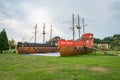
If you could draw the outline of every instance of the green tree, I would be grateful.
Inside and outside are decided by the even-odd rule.
[[[102,43],[106,43],[111,44],[111,43],[113,40],[113,38],[111,37],[105,37],[102,41]]]
[[[1,31],[0,33],[0,53],[2,52],[1,49],[2,51],[2,47],[1,38]]]
[[[102,42],[102,40],[98,38],[94,38],[94,39],[95,44],[98,44]]]
[[[113,41],[111,45],[112,45],[112,48],[114,48],[118,50],[120,50],[120,34],[115,34],[113,37]]]
[[[103,44],[109,44],[111,48],[111,49],[120,50],[120,34],[116,34],[110,37],[105,37],[105,38],[101,40],[102,39],[96,38],[94,40],[95,44],[100,44],[98,43]]]
[[[111,49],[120,50],[120,34],[116,34],[111,37],[105,37],[102,41],[101,39],[101,43],[104,43],[102,44],[106,43],[110,45]]]
[[[10,49],[15,49],[16,43],[15,45],[15,41],[16,40],[12,39],[8,41],[10,42],[9,43]]]
[[[7,35],[5,29],[3,29],[0,34],[0,51],[2,54],[3,50],[9,50],[9,47]]]

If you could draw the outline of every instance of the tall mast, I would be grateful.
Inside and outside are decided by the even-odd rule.
[[[45,30],[45,24],[44,22],[43,31],[43,43],[45,43],[45,33],[46,35]]]
[[[74,27],[74,14],[72,15],[73,25],[73,29],[72,27],[73,31],[73,39],[74,41],[74,36],[75,32]]]
[[[26,38],[22,38],[22,42],[24,43]]]
[[[50,41],[52,38],[52,33],[53,29],[52,31],[52,26],[51,24],[50,36]]]
[[[36,40],[37,28],[38,27],[36,23],[34,29],[35,27],[35,39],[34,40],[36,44]]]
[[[85,27],[84,22],[84,18],[82,19],[83,25],[83,36],[85,33]]]
[[[80,40],[80,31],[81,27],[80,26],[80,18],[78,14],[78,24],[77,28],[78,30],[79,38]]]

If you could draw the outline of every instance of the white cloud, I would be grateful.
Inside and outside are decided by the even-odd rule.
[[[78,14],[83,18],[84,16],[85,20],[86,25],[87,23],[86,32],[93,32],[95,35],[95,37],[99,37],[102,38],[106,36],[116,34],[114,33],[119,33],[118,26],[119,28],[120,22],[119,24],[119,19],[120,13],[119,9],[116,9],[119,4],[118,2],[117,6],[114,6],[115,9],[112,9],[113,6],[118,0],[76,0],[66,0],[62,1],[58,0],[47,1],[43,0],[36,0],[36,2],[33,0],[28,1],[30,0],[25,1],[21,0],[22,1],[14,2],[13,3],[11,2],[3,1],[2,5],[4,5],[4,8],[3,6],[1,7],[0,5],[0,20],[1,20],[0,24],[5,26],[7,29],[9,33],[11,29],[13,31],[9,34],[11,39],[12,38],[14,38],[17,40],[21,40],[21,38],[25,37],[27,41],[35,34],[33,34],[34,30],[34,27],[37,22],[38,26],[38,30],[37,37],[38,42],[42,42],[42,29],[44,21],[46,24],[46,29],[47,33],[46,36],[47,40],[49,39],[50,29],[50,25],[53,25],[54,30],[53,32],[53,36],[59,35],[60,36],[63,38],[68,39],[72,39],[72,33],[69,28],[70,27],[72,27],[72,14],[75,13],[75,17],[77,20],[77,16]],[[75,26],[77,23],[76,21]],[[76,34],[77,36],[77,31]],[[92,23],[91,21],[92,19]]]
[[[46,28],[47,34],[45,34],[49,36],[50,32],[50,25],[54,25],[56,26],[53,26],[54,30],[53,32],[53,36],[57,36],[57,35],[61,36],[65,36],[66,34],[63,33],[63,27],[64,29],[63,24],[61,26],[61,23],[55,23],[54,21],[55,17],[54,16],[54,12],[53,14],[54,10],[53,12],[52,9],[44,7],[39,7],[41,6],[37,7],[39,6],[34,6],[34,7],[29,4],[26,3],[22,4],[22,5],[24,9],[24,12],[25,10],[28,15],[27,14],[26,18],[29,22],[33,22],[31,23],[33,24],[37,23],[38,24],[38,28],[39,32],[38,34],[42,34],[42,29],[44,21],[46,24]],[[45,37],[48,38],[45,40],[49,40],[49,37]],[[43,40],[38,40],[41,41]],[[62,21],[62,18],[61,19]]]
[[[21,39],[22,37],[27,37],[30,36],[29,34],[30,34],[31,31],[31,29],[27,28],[26,25],[24,25],[24,23],[22,23],[22,22],[14,19],[5,19],[5,20],[3,20],[3,24],[5,24],[5,26],[9,27],[12,31],[8,31],[11,32],[11,33],[8,33],[8,35],[11,34],[11,37],[13,37],[16,38],[21,35]],[[12,34],[11,34],[12,33]]]

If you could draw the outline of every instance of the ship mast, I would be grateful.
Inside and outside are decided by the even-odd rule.
[[[52,26],[51,24],[50,36],[50,41],[52,38],[52,34],[53,28],[52,30]]]
[[[73,32],[73,41],[74,39],[75,32],[74,25],[74,13],[72,16],[73,24],[73,28],[72,26]]]
[[[45,33],[46,35],[45,30],[45,24],[44,22],[43,31],[43,43],[45,43]]]
[[[80,26],[80,19],[78,14],[78,24],[77,26],[79,37],[80,40],[80,31],[81,27]]]
[[[84,22],[84,18],[82,19],[83,25],[83,36],[85,33],[85,27]]]
[[[38,27],[36,23],[34,29],[35,27],[35,32],[34,36],[35,34],[35,39],[34,40],[36,44],[36,40],[37,28]]]

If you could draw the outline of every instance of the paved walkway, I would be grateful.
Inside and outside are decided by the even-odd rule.
[[[41,53],[31,54],[27,54],[29,55],[42,56],[60,56],[60,53],[58,52],[54,53]]]

